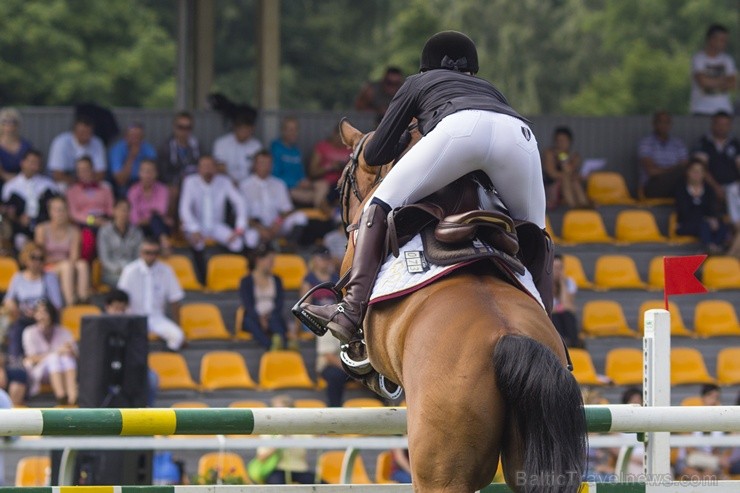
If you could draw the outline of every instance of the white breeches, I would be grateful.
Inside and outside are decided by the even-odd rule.
[[[187,235],[190,242],[196,250],[203,250],[205,247],[205,241],[211,239],[226,247],[233,252],[241,252],[245,245],[249,248],[255,248],[259,242],[259,233],[256,229],[247,228],[242,236],[238,236],[229,242],[234,230],[225,223],[220,223],[213,226],[210,231],[202,231],[203,240],[196,243],[191,240],[192,234]]]
[[[530,221],[544,229],[546,204],[541,162],[536,138],[526,123],[512,116],[488,111],[474,110],[463,110],[446,117],[403,156],[381,183],[372,196],[394,208],[415,202],[435,192],[470,172],[481,170],[486,173],[513,219]]]
[[[148,332],[152,333],[164,340],[168,348],[172,350],[179,350],[183,344],[185,336],[181,328],[171,320],[163,315],[148,315],[147,319],[148,325]]]

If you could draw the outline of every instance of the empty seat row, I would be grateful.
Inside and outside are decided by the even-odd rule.
[[[359,397],[347,399],[341,407],[350,408],[384,407],[384,404],[378,399],[370,397]],[[293,400],[293,407],[300,408],[327,408],[326,402],[322,400],[313,398],[303,398]],[[231,402],[228,407],[233,408],[268,408],[268,404],[261,400],[251,399],[244,399]],[[205,401],[199,400],[197,401],[179,401],[172,404],[170,408],[209,408],[210,406]]]
[[[740,384],[740,347],[731,347],[720,350],[717,356],[716,373],[717,379],[710,375],[701,352],[694,348],[679,347],[671,349],[670,361],[671,373],[671,385],[700,384],[717,383],[723,385],[735,385]],[[604,385],[610,382],[619,385],[641,385],[643,381],[643,350],[634,348],[616,348],[611,350],[606,354],[605,373],[606,380],[599,377],[589,354],[586,350],[573,348],[569,350],[574,369],[573,374],[580,385]]]
[[[669,302],[669,312],[671,316],[671,336],[682,336],[714,337],[723,336],[740,336],[740,325],[734,306],[729,302],[722,300],[703,300],[696,304],[693,323],[694,331],[690,330],[686,327],[678,305],[673,302]],[[623,309],[618,302],[611,300],[593,300],[585,303],[582,312],[582,325],[584,334],[593,337],[604,337],[615,336],[638,337],[643,331],[643,322],[645,312],[650,309],[664,308],[664,301],[656,299],[643,302],[639,308],[637,320],[639,333],[628,325]]]
[[[669,219],[669,236],[667,237],[661,233],[654,215],[651,211],[642,209],[621,210],[617,215],[615,225],[615,236],[608,235],[601,213],[595,210],[569,210],[564,213],[561,234],[557,236],[548,221],[547,230],[556,242],[572,244],[585,243],[661,243],[668,242],[678,244],[698,241],[698,238],[682,236],[675,233],[676,227],[676,214],[672,213]]]
[[[663,256],[657,256],[651,259],[649,266],[647,283],[640,276],[635,261],[629,255],[603,255],[597,258],[594,267],[594,281],[590,281],[587,277],[580,259],[575,255],[563,254],[563,265],[565,274],[573,279],[579,288],[603,290],[616,289],[647,289],[662,290],[664,286],[664,273]],[[726,256],[714,256],[706,259],[701,268],[701,281],[707,288],[715,290],[734,289],[740,289],[740,261],[734,257]]]

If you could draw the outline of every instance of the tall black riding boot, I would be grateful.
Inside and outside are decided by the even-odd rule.
[[[374,281],[384,259],[386,234],[387,228],[385,211],[379,205],[371,204],[361,217],[354,254],[350,277],[346,287],[346,294],[340,303],[323,306],[305,304],[301,306],[301,317],[311,329],[320,334],[328,329],[344,344],[357,338]]]

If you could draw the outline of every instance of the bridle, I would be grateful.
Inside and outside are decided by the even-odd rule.
[[[350,199],[353,194],[360,204],[366,199],[360,191],[358,186],[356,174],[359,163],[359,159],[364,149],[364,145],[373,132],[371,132],[362,136],[359,142],[354,148],[349,161],[342,174],[340,188],[341,212],[341,216],[346,236],[354,229],[350,216]],[[370,186],[370,190],[374,189],[382,180],[382,171],[385,166],[377,166],[377,172],[373,181]]]

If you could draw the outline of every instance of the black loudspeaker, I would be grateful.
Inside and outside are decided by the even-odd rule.
[[[146,317],[122,315],[83,316],[81,327],[81,337],[79,347],[79,406],[91,408],[110,407],[122,408],[131,407],[146,407],[148,384],[147,376],[148,340]]]
[[[152,485],[152,466],[153,450],[144,451],[128,450],[79,450],[77,454],[73,471],[72,482],[74,486],[93,485]],[[62,451],[56,450],[51,452],[51,477],[52,485],[58,485],[58,480]]]

